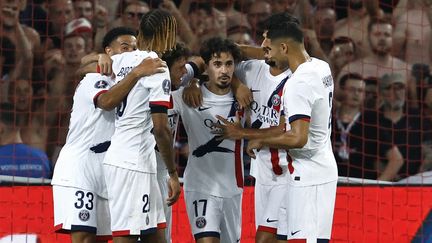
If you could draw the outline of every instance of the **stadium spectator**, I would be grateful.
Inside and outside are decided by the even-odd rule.
[[[93,51],[94,42],[93,39],[93,28],[91,23],[85,18],[80,18],[72,20],[68,23],[67,24],[65,28],[65,41],[68,36],[77,35],[79,35],[83,37],[85,41],[85,51],[88,53],[92,51]]]
[[[133,0],[131,1],[122,1],[122,4],[119,5],[119,7],[121,15],[111,24],[110,25],[111,28],[123,26],[124,27],[128,27],[137,30],[141,19],[146,13],[150,11],[150,6],[145,2],[137,0]]]
[[[381,132],[388,133],[393,144],[395,144],[399,149],[404,159],[404,163],[399,172],[399,177],[403,178],[409,176],[414,175],[418,173],[422,162],[421,133],[421,114],[418,109],[409,107],[406,103],[406,95],[407,83],[406,78],[400,74],[394,73],[383,75],[379,81],[380,92],[379,94],[383,104],[379,111],[378,124]]]
[[[264,31],[264,24],[266,19],[270,16],[272,12],[272,8],[269,2],[265,1],[254,1],[251,5],[248,12],[247,13],[247,18],[250,25],[252,29],[251,31],[252,33],[252,37],[255,43],[262,43],[263,39],[262,35]]]
[[[95,43],[91,45],[87,45],[88,51],[92,50],[93,46],[97,51],[102,51],[102,45],[101,45],[103,38],[107,31],[108,18],[107,14],[108,14],[107,10],[103,5],[97,4],[97,0],[73,0],[73,4],[74,8],[75,16],[76,19],[84,18],[89,21],[93,31],[91,37],[89,38],[93,39],[93,33],[94,35]],[[68,31],[66,26],[66,35],[68,35]],[[73,22],[73,21],[68,23],[68,25]],[[89,39],[87,36],[85,40]]]
[[[365,110],[377,110],[380,106],[380,101],[378,98],[378,79],[375,77],[367,77],[364,79],[365,83],[365,95],[364,106]]]
[[[391,55],[393,44],[392,32],[393,28],[390,20],[386,19],[372,18],[368,26],[368,37],[373,53],[370,55],[347,64],[342,69],[337,80],[346,73],[350,72],[354,72],[366,77],[370,76],[381,77],[387,73],[398,73],[402,75],[403,79],[408,81],[407,84],[410,91],[409,96],[414,102],[417,96],[415,88],[415,84],[410,78],[410,66],[405,62]],[[358,47],[356,44],[356,51],[358,51]]]
[[[15,47],[15,64],[17,65],[10,74],[9,79],[13,80],[21,78],[24,79],[30,79],[32,75],[34,52],[33,50],[39,49],[40,45],[40,37],[36,30],[30,27],[20,24],[19,19],[19,11],[21,3],[18,1],[10,1],[2,0],[0,3],[0,7],[2,10],[0,14],[0,21],[1,27],[0,36],[9,38]]]
[[[198,39],[196,35],[193,32],[189,24],[183,16],[173,1],[168,0],[164,0],[159,4],[159,8],[164,10],[170,13],[176,18],[179,38],[179,40],[185,43],[187,43],[187,47],[192,50],[196,50],[199,46]]]
[[[331,64],[333,77],[338,77],[339,73],[346,64],[351,62],[354,61],[355,57],[355,51],[356,51],[354,42],[351,38],[342,36],[338,37],[333,40],[333,46],[329,54],[329,59]],[[336,84],[336,89],[338,88]]]
[[[336,22],[335,32],[333,38],[336,38],[340,36],[346,36],[351,38],[355,43],[357,50],[357,54],[356,58],[362,58],[370,55],[373,53],[369,41],[368,29],[368,25],[371,19],[380,16],[379,13],[378,1],[365,1],[365,3],[372,3],[365,6],[363,0],[349,0],[348,9],[348,17],[341,19]]]
[[[432,2],[427,0],[412,0],[411,3],[413,5],[411,9],[407,9],[401,16],[397,16],[394,31],[394,35],[393,54],[411,65],[417,63],[431,64],[431,57],[432,53],[431,46],[431,35],[432,7]]]
[[[341,91],[345,93],[340,107],[334,111],[333,122],[332,129],[333,127],[333,149],[338,166],[339,176],[343,176],[370,179],[375,179],[387,181],[391,181],[397,178],[397,174],[403,163],[403,158],[396,146],[392,146],[388,136],[383,133],[379,133],[376,124],[373,120],[373,116],[362,110],[365,96],[365,82],[359,74],[350,73],[345,75],[341,79],[340,85]],[[386,167],[382,173],[379,173],[378,168],[379,162],[381,158],[385,158],[388,162]]]
[[[30,81],[21,79],[10,83],[8,101],[14,106],[17,118],[17,123],[15,124],[20,130],[21,136],[24,143],[43,151],[47,151],[48,125],[44,123],[45,115],[49,115],[51,113],[45,113],[42,106],[37,107],[33,107],[33,89]]]
[[[191,2],[190,0],[186,0],[181,2],[180,9],[183,16],[187,16],[187,20],[192,30],[198,38],[198,46],[194,47],[191,51],[198,51],[201,43],[206,40],[213,37],[226,37],[227,17],[220,11],[212,7],[211,3],[205,2]]]
[[[0,175],[40,178],[51,178],[52,172],[52,166],[46,154],[41,150],[23,143],[20,132],[20,128],[17,124],[19,119],[12,104],[6,103],[2,103],[0,106]]]
[[[2,37],[4,38],[0,38],[1,43],[0,56],[0,65],[1,63],[0,70],[1,74],[0,83],[0,102],[7,102],[8,93],[11,73],[15,71],[12,70],[17,67],[15,64],[15,47],[13,43],[6,37]]]
[[[233,41],[238,44],[255,45],[256,45],[251,36],[251,28],[248,22],[247,21],[241,20],[239,16],[237,16],[232,18],[232,20],[227,23],[227,38]]]
[[[70,22],[74,17],[74,9],[71,0],[48,0],[45,2],[47,11],[47,19],[48,29],[47,33],[39,33],[44,36],[45,43],[44,44],[46,49],[61,48],[64,36],[65,28],[66,24]]]
[[[314,29],[316,33],[321,48],[326,56],[330,56],[329,55],[333,46],[333,35],[335,30],[336,16],[334,9],[330,8],[322,8],[316,10],[314,14],[315,16]]]

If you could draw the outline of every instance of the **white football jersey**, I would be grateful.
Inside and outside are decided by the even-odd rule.
[[[243,141],[239,140],[235,141],[226,139],[219,141],[211,132],[215,129],[212,124],[218,122],[216,115],[224,117],[231,121],[235,120],[238,105],[233,96],[232,91],[225,95],[217,95],[211,92],[202,84],[201,89],[203,97],[203,103],[201,107],[196,108],[192,108],[183,103],[182,96],[183,89],[173,92],[174,109],[180,114],[188,137],[189,151],[189,155],[186,168],[184,174],[184,191],[194,191],[220,197],[230,197],[242,193],[243,189]]]
[[[237,64],[235,72],[236,76],[250,88],[253,95],[254,100],[251,104],[251,128],[267,128],[279,125],[280,117],[283,110],[281,105],[282,93],[284,84],[291,75],[290,69],[274,77],[270,72],[270,66],[266,64],[264,60],[248,60]],[[267,185],[285,184],[289,182],[290,178],[287,172],[288,170],[287,154],[285,150],[281,149],[275,149],[266,147],[256,153],[256,159],[252,159],[250,172],[260,184]]]
[[[151,131],[153,127],[150,108],[160,106],[169,107],[171,84],[168,68],[164,73],[160,73],[141,78],[132,89],[116,110],[115,131],[111,141],[111,145],[107,152],[104,163],[123,168],[149,173],[156,173],[156,159],[154,150],[156,143]],[[133,68],[141,63],[145,58],[149,57],[156,58],[157,54],[153,52],[138,51],[128,52],[112,56],[113,62],[113,71],[116,76],[116,82],[120,82]]]
[[[337,167],[332,149],[330,137],[331,133],[331,111],[334,86],[329,65],[325,62],[316,58],[301,64],[293,74],[289,81],[285,84],[284,91],[283,103],[287,124],[287,131],[290,123],[298,119],[303,119],[310,122],[308,140],[305,146],[300,149],[290,149],[289,154],[292,161],[292,165],[290,169],[292,185],[302,186],[317,185],[337,180],[338,176]]]
[[[95,191],[100,195],[106,197],[106,190],[102,172],[102,163],[105,153],[110,145],[110,140],[114,130],[114,111],[105,111],[96,107],[96,102],[98,95],[106,91],[112,86],[114,81],[109,77],[94,73],[90,73],[83,78],[76,89],[73,99],[73,104],[66,143],[61,150],[56,164],[52,181],[53,185],[67,186],[80,188],[91,191]]]
[[[168,111],[168,116],[169,128],[170,128],[173,140],[173,146],[175,145],[175,141],[177,132],[177,128],[179,120],[179,116],[176,112],[176,111],[172,109],[173,105],[172,99],[171,97],[170,104],[170,108]],[[187,71],[181,78],[181,82],[180,86],[184,87],[188,84],[190,80],[194,77],[194,71],[191,65],[187,63],[185,66]],[[162,173],[165,170],[167,170],[166,166],[159,152],[157,147],[156,147],[157,171]]]

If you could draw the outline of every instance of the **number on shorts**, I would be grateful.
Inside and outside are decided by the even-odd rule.
[[[143,209],[143,213],[148,213],[150,210],[150,205],[149,196],[148,194],[144,194],[143,197],[143,199],[142,199],[144,203]]]
[[[78,209],[80,209],[84,207],[84,205],[86,209],[91,210],[93,209],[93,204],[94,194],[88,191],[86,195],[83,191],[76,191],[75,195],[77,196],[77,202],[74,203],[74,206]],[[84,198],[87,197],[87,203],[84,202]]]
[[[197,200],[193,201],[194,206],[195,210],[195,217],[198,217],[199,216],[198,213],[198,203],[203,203],[202,215],[201,216],[205,216],[206,214],[207,200],[205,199],[199,199],[201,200]]]

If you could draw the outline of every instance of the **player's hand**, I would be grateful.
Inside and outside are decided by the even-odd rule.
[[[257,152],[263,147],[263,146],[260,139],[252,139],[254,140],[249,140],[247,148],[247,153],[250,157],[255,159],[256,157],[254,150],[255,148]]]
[[[166,62],[159,58],[154,58],[146,57],[140,64],[135,67],[132,71],[133,72],[139,77],[149,76],[158,73],[162,73],[166,71],[167,66]]]
[[[109,55],[105,54],[98,54],[98,65],[97,72],[98,72],[103,75],[111,75],[112,71],[112,60]]]
[[[189,84],[189,85],[184,88],[182,96],[183,100],[185,104],[191,107],[196,108],[202,105],[203,100],[201,90],[197,80],[193,79]]]
[[[212,133],[218,135],[218,139],[217,140],[229,139],[236,140],[243,139],[243,135],[241,131],[242,127],[240,121],[240,116],[238,112],[236,112],[236,120],[233,122],[228,121],[228,120],[221,116],[217,115],[216,114],[216,118],[222,123],[214,123],[213,126],[218,129],[212,131]]]
[[[236,90],[235,97],[239,104],[241,109],[243,109],[250,106],[250,105],[253,100],[253,95],[251,91],[246,85],[242,84],[240,84]]]
[[[168,196],[170,196],[166,199],[168,206],[169,206],[173,205],[178,199],[180,195],[181,191],[181,189],[179,179],[176,171],[174,174],[170,174],[170,177],[168,181],[168,191],[169,189]]]

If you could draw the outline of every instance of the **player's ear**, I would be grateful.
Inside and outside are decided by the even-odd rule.
[[[280,45],[280,49],[281,53],[285,53],[284,54],[288,53],[288,46],[286,42],[281,42]]]
[[[106,47],[105,48],[105,53],[109,55],[110,57],[111,55],[113,50],[108,46]]]

